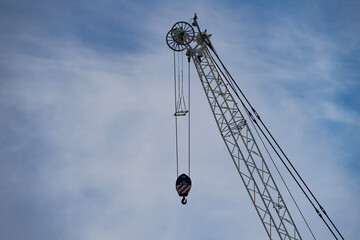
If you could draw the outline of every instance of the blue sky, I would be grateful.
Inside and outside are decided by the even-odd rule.
[[[192,174],[193,186],[186,207],[182,206],[174,187],[176,175],[174,138],[172,53],[165,43],[165,35],[176,21],[188,21],[197,11],[201,27],[213,34],[212,41],[223,61],[297,168],[347,239],[356,239],[359,234],[360,159],[360,50],[360,3],[355,1],[108,1],[0,1],[0,239],[239,239],[266,239],[266,235],[222,141],[193,67],[192,124]],[[318,239],[330,239],[330,235],[304,198],[296,189],[294,193]],[[310,239],[303,223],[298,219],[300,229],[305,239]]]

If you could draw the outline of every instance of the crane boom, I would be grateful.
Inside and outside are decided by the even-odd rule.
[[[196,20],[194,17],[193,25],[197,27],[198,31],[196,37],[194,32],[184,22],[180,25],[175,24],[168,34],[167,39],[169,47],[176,51],[181,51],[186,49],[189,60],[191,59],[195,66],[209,104],[221,135],[245,187],[268,235],[269,239],[294,240],[298,240],[302,239],[279,190],[273,178],[256,141],[245,118],[222,76],[222,75],[210,53],[209,47],[212,49],[209,35],[205,32],[201,32]],[[190,44],[195,39],[197,43],[194,48]]]
[[[201,62],[193,54],[192,59],[194,63],[219,130],[234,163],[259,216],[271,240],[272,239],[278,239],[274,236],[278,235],[280,239],[301,239],[300,235],[284,201],[255,140],[253,135],[245,119],[222,77],[210,56],[208,48],[204,46],[203,55]]]

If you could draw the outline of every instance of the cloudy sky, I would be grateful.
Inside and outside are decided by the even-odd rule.
[[[244,239],[251,240],[268,238],[223,143],[196,75],[192,74],[192,175],[193,186],[186,206],[182,206],[175,190],[176,175],[173,106],[173,72],[172,53],[165,43],[165,35],[176,21],[188,21],[197,12],[200,26],[213,34],[212,41],[223,61],[236,80],[346,239],[357,239],[360,233],[360,187],[360,65],[360,1],[354,1],[150,1],[122,0],[86,1],[20,1],[0,0],[0,239],[22,240],[75,239],[135,239]],[[284,174],[318,240],[332,238],[309,204],[286,174]],[[288,203],[304,239],[311,239],[295,208]]]

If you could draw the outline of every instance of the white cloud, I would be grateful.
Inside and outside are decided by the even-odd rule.
[[[27,42],[41,46],[42,54],[27,54],[12,49],[2,54],[1,63],[10,73],[10,77],[2,79],[1,99],[2,123],[6,122],[13,132],[20,130],[24,132],[2,147],[2,172],[9,168],[21,172],[8,157],[17,152],[27,155],[29,146],[42,153],[41,159],[34,163],[33,181],[28,182],[7,180],[15,193],[20,185],[27,187],[22,196],[31,196],[34,200],[28,207],[49,209],[44,213],[69,239],[141,239],[145,238],[174,239],[224,238],[237,240],[239,235],[246,239],[257,239],[267,237],[219,135],[196,75],[193,68],[193,125],[192,172],[193,186],[187,207],[182,206],[175,190],[175,166],[173,137],[172,54],[165,44],[165,34],[172,25],[171,18],[175,21],[190,18],[194,12],[189,5],[183,10],[171,4],[165,6],[168,12],[157,11],[154,21],[142,22],[146,32],[138,38],[145,48],[133,54],[129,53],[114,54],[87,48],[73,38],[55,39],[24,35]],[[331,56],[333,49],[338,47],[316,35],[280,20],[273,29],[274,33],[264,39],[255,39],[260,30],[253,30],[255,25],[245,10],[236,17],[248,22],[233,21],[228,7],[215,9],[198,7],[200,25],[212,32],[214,44],[225,63],[279,141],[319,197],[346,237],[356,236],[359,210],[356,200],[359,195],[357,173],[348,173],[338,161],[345,149],[332,147],[325,128],[317,129],[323,118],[352,124],[357,131],[359,117],[356,110],[345,112],[329,97],[336,89],[337,81],[331,76],[335,65]],[[297,193],[318,237],[328,237],[313,211]],[[296,94],[288,85],[288,81],[302,87]],[[314,90],[311,84],[319,84],[329,91]],[[22,179],[21,174],[10,172],[6,176]],[[44,143],[32,146],[31,141],[40,138]],[[37,221],[36,217],[24,214],[27,221]],[[19,119],[27,122],[27,126],[19,126]],[[18,164],[24,164],[29,159],[21,159]],[[288,55],[297,61],[288,62]],[[259,46],[270,52],[258,51]],[[14,214],[15,208],[6,210]]]

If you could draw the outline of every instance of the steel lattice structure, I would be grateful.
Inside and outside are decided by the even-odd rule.
[[[293,240],[298,240],[302,239],[279,190],[273,178],[256,141],[245,118],[222,76],[214,60],[211,56],[209,49],[210,43],[209,35],[200,31],[195,17],[193,25],[197,27],[198,31],[195,36],[196,46],[192,47],[190,44],[182,45],[184,50],[187,50],[187,54],[192,60],[195,66],[219,130],[232,159],[266,231],[270,239]],[[173,39],[169,47],[176,51],[179,51],[181,43],[177,42],[175,38],[171,38],[171,32],[181,33],[181,29],[172,29],[168,34],[167,39]]]

